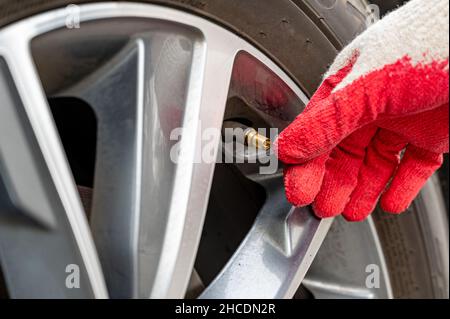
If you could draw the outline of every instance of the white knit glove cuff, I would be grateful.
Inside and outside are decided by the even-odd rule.
[[[363,76],[380,69],[387,65],[393,64],[402,59],[409,58],[412,65],[425,64],[448,61],[449,57],[449,0],[411,0],[410,2],[387,16],[373,25],[345,48],[338,56],[325,77],[327,78],[341,69],[356,55],[358,56],[352,71],[334,90],[339,90]]]

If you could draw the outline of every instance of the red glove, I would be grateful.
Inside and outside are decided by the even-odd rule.
[[[279,137],[276,143],[280,159],[289,165],[285,171],[285,184],[288,200],[296,206],[305,206],[312,203],[317,216],[324,218],[342,214],[348,221],[359,221],[365,219],[374,209],[380,197],[382,210],[392,213],[400,213],[406,210],[427,180],[443,163],[443,154],[449,151],[449,4],[448,0],[412,0],[408,4],[384,18],[361,35],[340,54],[321,86],[305,110]]]

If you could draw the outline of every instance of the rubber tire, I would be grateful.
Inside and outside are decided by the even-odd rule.
[[[371,2],[374,4],[378,5],[380,7],[381,15],[385,15],[385,14],[390,12],[390,11],[394,10],[408,1],[409,0],[392,0],[388,1],[384,0],[372,0]]]
[[[137,2],[160,4],[180,9],[200,15],[225,27],[251,42],[280,65],[310,97],[320,84],[322,76],[342,46],[360,31],[364,20],[364,13],[354,9],[359,7],[363,0],[317,0],[321,2],[334,4],[330,6],[317,6],[316,0],[182,0],[142,0]],[[391,276],[395,298],[448,298],[448,271],[446,279],[439,275],[436,281],[437,270],[448,264],[448,216],[434,216],[423,211],[418,204],[411,211],[401,217],[394,217],[378,212],[374,216]],[[103,1],[81,0],[0,0],[0,28],[26,17],[71,4],[78,4]],[[329,17],[337,17],[346,25],[344,33],[333,27],[333,20]],[[445,234],[436,241],[433,234]],[[435,287],[443,282],[445,287]],[[447,251],[442,249],[447,246]]]
[[[434,194],[441,202],[433,201],[431,205],[425,191],[421,193],[408,210],[400,216],[388,214],[379,209],[373,214],[373,218],[385,257],[395,298],[404,299],[448,299],[449,295],[449,241],[448,214],[441,190],[441,182],[436,174],[429,183],[435,185]],[[433,209],[436,204],[441,209]]]

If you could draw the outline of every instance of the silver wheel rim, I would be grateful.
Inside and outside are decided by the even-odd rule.
[[[120,128],[120,117],[113,131],[106,125],[98,139],[110,140],[114,138],[133,155],[124,158],[120,148],[106,148],[98,154],[103,165],[97,167],[95,180],[99,190],[94,192],[94,218],[89,226],[46,99],[45,93],[30,50],[34,38],[65,27],[67,20],[67,9],[59,9],[21,21],[0,31],[0,56],[3,60],[1,71],[0,92],[6,100],[0,121],[1,164],[5,198],[12,211],[28,221],[14,221],[13,225],[0,219],[0,251],[3,271],[12,297],[78,297],[183,298],[192,272],[206,211],[215,164],[195,163],[195,154],[202,147],[197,142],[198,126],[221,128],[235,59],[240,52],[248,53],[279,77],[297,98],[297,103],[305,105],[308,99],[278,66],[247,42],[228,31],[200,17],[160,6],[129,3],[104,3],[80,6],[80,25],[116,18],[144,19],[161,29],[160,33],[136,34],[114,59],[112,64],[108,64],[83,81],[58,94],[77,96],[96,104],[95,110],[101,121],[103,116],[111,116],[105,109],[115,101],[104,98],[115,94],[107,84],[120,75],[135,97],[122,105],[121,114],[132,119],[130,128]],[[304,278],[331,225],[333,220],[316,220],[308,209],[294,209],[285,202],[282,190],[278,187],[255,221],[254,226],[223,270],[202,294],[202,298],[291,298]],[[183,116],[178,125],[185,130],[180,143],[180,158],[185,159],[176,165],[148,160],[150,154],[168,154],[168,144],[158,144],[154,134],[162,128],[151,120],[155,110],[155,78],[158,78],[187,93],[182,96]],[[368,259],[382,266],[382,288],[373,293],[366,287],[356,287],[354,283],[347,285],[347,291],[334,290],[330,295],[359,298],[390,297],[390,286],[380,247],[371,220],[361,226],[362,233],[369,229],[371,243],[376,246],[378,252]],[[154,62],[154,52],[168,53],[167,42],[184,42],[187,48],[169,52],[178,64],[175,70],[164,64],[161,71]],[[315,275],[326,270],[314,268],[304,285],[324,298],[333,286]],[[79,265],[81,277],[80,289],[67,288],[67,265]],[[130,183],[121,189],[113,182],[120,176],[108,169],[119,162]],[[274,176],[263,183],[280,185],[280,176]],[[118,200],[129,212],[124,216]],[[214,153],[220,152],[218,138]],[[130,66],[135,67],[135,73],[129,74]],[[154,173],[163,171],[164,178]],[[16,109],[23,109],[21,116]]]

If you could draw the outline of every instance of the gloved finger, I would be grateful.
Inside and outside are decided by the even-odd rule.
[[[297,134],[297,127],[300,126],[310,118],[314,121],[318,121],[314,117],[317,112],[317,109],[324,108],[324,105],[328,105],[330,100],[334,100],[331,94],[335,88],[352,70],[353,66],[357,59],[357,55],[355,53],[347,62],[347,64],[335,73],[329,76],[325,79],[308,104],[303,113],[299,115],[295,121],[287,128],[283,131],[274,143],[274,147],[280,160],[286,163],[293,164],[297,164],[306,162],[306,160],[299,160],[297,159],[302,158],[295,154],[298,152],[298,147],[306,142],[310,148],[314,146],[314,139],[321,136],[324,137],[325,135],[318,133],[317,129],[311,131],[312,134],[307,133],[308,129],[306,128]],[[314,151],[310,151],[310,153],[317,154],[317,156],[309,156],[308,160],[314,158],[326,152],[327,150],[320,152],[316,150]],[[305,114],[309,112],[314,112],[314,114],[310,114],[305,118]],[[321,133],[326,133],[326,125]],[[316,123],[316,125],[320,125],[320,123]]]
[[[360,170],[357,185],[352,194],[349,201],[344,209],[343,216],[347,221],[363,221],[375,209],[377,202],[399,164],[400,158],[400,153],[407,145],[407,141],[399,135],[384,129],[380,129],[368,147],[363,165]]]
[[[410,145],[407,148],[393,179],[387,191],[382,195],[381,202],[381,207],[384,211],[395,214],[399,214],[407,210],[410,205],[428,179],[439,169],[443,162],[443,155],[438,153],[432,152]]]
[[[326,218],[335,216],[341,214],[344,210],[345,206],[357,184],[358,178],[358,173],[365,157],[366,153],[366,149],[373,137],[377,131],[377,127],[371,126],[362,129],[351,135],[341,143],[338,147],[333,150],[329,159],[326,164],[326,171],[321,188],[313,204],[313,208],[317,216],[321,218]]]
[[[331,150],[356,128],[354,125],[347,125],[347,114],[343,111],[346,107],[342,109],[332,94],[330,97],[320,102],[318,106],[311,108],[303,113],[289,126],[280,134],[276,142],[278,152],[278,156],[281,161],[291,164],[300,164],[312,159]]]
[[[300,207],[310,205],[313,201],[320,189],[325,171],[325,164],[330,154],[325,154],[302,165],[289,166],[285,170],[285,175],[284,180],[287,200],[295,206]]]

